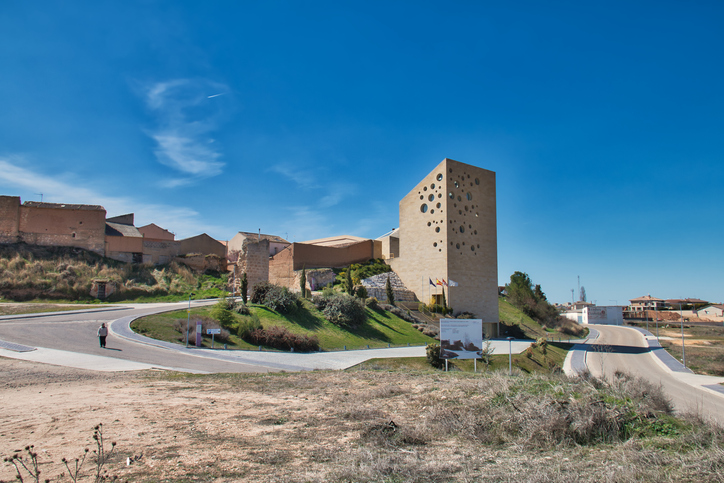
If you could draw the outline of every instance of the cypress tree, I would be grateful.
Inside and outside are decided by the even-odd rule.
[[[245,306],[247,303],[247,296],[248,284],[247,275],[244,271],[242,276],[241,283],[241,288],[240,286],[242,300]]]
[[[354,285],[352,279],[352,271],[351,264],[347,269],[345,283],[345,287],[346,291],[349,295],[354,296],[355,294],[354,289]]]
[[[394,296],[394,292],[391,286],[390,279],[389,275],[388,275],[386,283],[386,293],[387,299],[389,304],[394,306],[395,304]]]
[[[442,302],[443,314],[446,314],[447,312],[447,306],[445,293],[444,286],[442,289]]]
[[[306,297],[306,270],[304,266],[301,274],[300,281],[301,296],[304,298]]]

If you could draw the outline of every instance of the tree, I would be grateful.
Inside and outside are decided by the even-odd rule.
[[[387,300],[389,304],[394,306],[395,305],[394,292],[392,288],[389,275],[388,275],[386,283],[386,292]]]
[[[582,302],[586,302],[586,291],[584,286],[581,286],[580,291],[580,301]]]
[[[534,293],[534,297],[537,302],[547,301],[546,295],[544,293],[541,288],[540,284],[536,284],[535,286]]]
[[[483,346],[481,350],[481,357],[486,366],[486,370],[488,369],[492,355],[493,355],[495,348],[491,343],[489,335],[484,334],[484,341]]]
[[[304,298],[306,295],[306,270],[304,266],[301,274],[300,281],[301,296]]]
[[[446,314],[447,312],[447,305],[444,287],[442,289],[442,304],[443,314]]]
[[[352,278],[352,269],[351,264],[347,269],[346,273],[345,284],[345,290],[349,295],[353,296],[355,295],[354,288],[354,284]]]
[[[240,287],[242,300],[245,305],[247,304],[248,281],[246,272],[243,272]]]
[[[533,287],[532,283],[528,274],[517,271],[510,277],[510,283],[506,286],[506,290],[511,303],[515,306],[527,312],[524,307],[531,307],[535,302],[535,298],[532,287]]]

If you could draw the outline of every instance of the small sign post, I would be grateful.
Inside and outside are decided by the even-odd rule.
[[[214,347],[214,338],[216,334],[220,334],[221,333],[221,329],[219,328],[215,328],[217,329],[207,329],[207,335],[212,335],[212,350]]]
[[[201,322],[197,322],[196,329],[196,346],[201,348],[202,344],[202,336],[203,332],[202,331],[202,326]]]

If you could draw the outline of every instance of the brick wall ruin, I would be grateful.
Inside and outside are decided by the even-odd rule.
[[[231,284],[232,291],[236,293],[240,291],[240,286],[242,275],[246,271],[248,284],[248,295],[251,295],[252,288],[258,283],[269,280],[269,241],[263,239],[259,241],[252,241],[246,238],[242,244],[241,250],[235,251],[229,256],[229,259],[234,259]]]
[[[105,209],[100,206],[29,202],[20,205],[20,197],[0,196],[0,242],[5,243],[23,242],[34,245],[49,246],[66,246],[83,248],[101,255],[105,253]]]

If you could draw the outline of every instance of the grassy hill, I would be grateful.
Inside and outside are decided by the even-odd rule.
[[[322,350],[348,349],[373,348],[407,345],[423,345],[436,340],[422,334],[409,323],[386,311],[366,308],[367,321],[356,328],[352,329],[340,327],[326,320],[320,311],[308,300],[304,300],[302,307],[293,314],[283,315],[262,305],[250,304],[250,316],[235,314],[235,325],[256,315],[264,328],[275,326],[287,328],[292,333],[317,337]],[[180,343],[185,340],[187,319],[187,314],[185,310],[149,316],[139,319],[132,324],[132,328],[139,333],[156,339]],[[254,349],[258,347],[240,339],[232,329],[226,342],[228,349]],[[195,320],[210,320],[213,307],[205,307],[191,309],[191,324],[195,326]],[[210,337],[203,336],[204,346],[210,346],[212,341]]]

